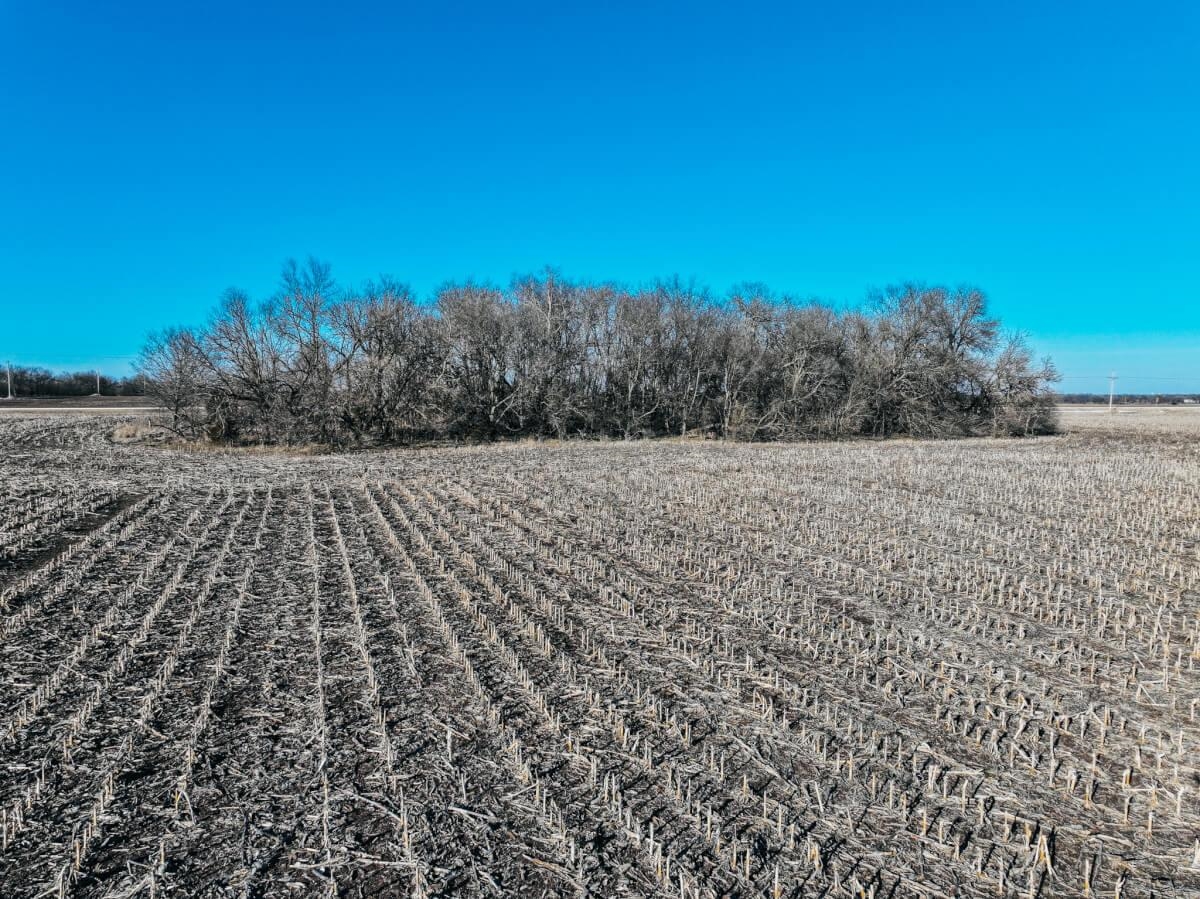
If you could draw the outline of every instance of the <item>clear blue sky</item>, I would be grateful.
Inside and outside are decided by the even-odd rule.
[[[1193,3],[1065,3],[577,4],[401,4],[63,3],[0,1],[0,360],[124,370],[150,329],[202,321],[228,285],[268,295],[284,258],[316,253],[349,283],[388,271],[427,295],[443,280],[473,277],[500,282],[551,263],[572,276],[638,283],[675,272],[722,291],[741,279],[763,280],[777,290],[853,304],[872,286],[909,279],[983,286],[1006,325],[1023,331],[1069,375],[1062,389],[1107,389],[1103,375],[1116,368],[1122,390],[1200,390],[1200,7]]]

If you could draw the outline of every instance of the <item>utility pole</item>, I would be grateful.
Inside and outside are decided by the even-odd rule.
[[[96,395],[99,396],[101,395],[101,376],[99,370],[97,370],[96,375]]]
[[[12,401],[13,397],[12,392],[11,362],[6,362],[7,372],[7,399]]]
[[[1117,378],[1115,371],[1110,373],[1109,379],[1110,383],[1110,388],[1108,408],[1109,414],[1113,413],[1113,409],[1115,388],[1115,382]]]

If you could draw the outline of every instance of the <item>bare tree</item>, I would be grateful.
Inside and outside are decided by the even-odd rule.
[[[445,286],[438,294],[437,307],[445,349],[445,362],[436,386],[446,415],[446,428],[450,434],[491,438],[520,432],[514,411],[520,399],[513,361],[516,332],[513,306],[502,292],[493,288],[469,284]]]
[[[138,370],[145,378],[147,393],[158,400],[170,411],[172,418],[171,429],[182,436],[196,437],[203,407],[208,395],[208,366],[200,340],[195,333],[186,329],[168,329],[149,338],[139,357]]]
[[[354,292],[340,288],[326,263],[285,264],[278,293],[259,306],[239,291],[229,291],[207,329],[161,335],[148,344],[143,367],[177,403],[178,415],[202,396],[207,430],[213,438],[336,443],[441,436],[490,439],[519,435],[631,437],[706,432],[737,440],[908,434],[940,438],[979,433],[1038,433],[1052,429],[1052,365],[1034,366],[1022,341],[999,342],[999,323],[988,314],[986,298],[978,289],[901,284],[874,294],[868,308],[839,312],[817,302],[774,297],[763,284],[740,284],[722,304],[678,278],[638,291],[569,281],[553,270],[514,280],[508,290],[471,283],[444,286],[432,305],[423,305],[399,282],[385,277]]]
[[[985,389],[989,400],[986,405],[991,417],[991,431],[992,435],[1023,436],[1051,433],[1057,429],[1057,409],[1051,385],[1061,380],[1050,359],[1043,359],[1038,366],[1033,363],[1032,355],[1022,335],[1010,333],[992,361]]]
[[[334,346],[348,399],[349,425],[358,437],[374,433],[387,443],[406,435],[436,432],[440,425],[430,396],[435,378],[444,365],[444,344],[437,332],[437,322],[419,308],[408,286],[384,276],[379,281],[367,284],[360,295],[345,298],[333,311],[334,330],[339,338]]]

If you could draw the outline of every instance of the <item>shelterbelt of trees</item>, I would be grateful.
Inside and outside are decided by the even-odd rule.
[[[838,310],[819,302],[773,296],[763,285],[743,284],[721,299],[675,278],[640,289],[567,280],[553,270],[514,280],[507,289],[469,282],[444,286],[426,303],[390,277],[350,290],[337,285],[327,264],[287,262],[278,293],[261,303],[230,289],[206,326],[168,330],[150,338],[139,365],[152,393],[170,408],[178,432],[212,439],[344,445],[434,439],[495,439],[526,436],[622,438],[691,435],[756,440],[905,435],[931,437],[1040,434],[1054,430],[1053,367],[1048,360],[1036,364],[1020,337],[1003,335],[980,290],[907,284],[877,291],[858,309]]]
[[[0,368],[0,397],[7,397],[7,387],[11,384],[12,395],[19,398],[36,397],[80,397],[96,394],[98,384],[96,370],[63,371],[55,372],[43,367],[14,365],[8,368]],[[137,375],[118,378],[100,374],[99,392],[106,396],[139,396],[143,394],[142,379]]]

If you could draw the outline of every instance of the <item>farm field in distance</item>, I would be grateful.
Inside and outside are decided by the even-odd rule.
[[[0,432],[0,897],[164,897],[388,896],[917,897],[1200,897],[1200,418],[1194,410],[1067,409],[1064,436],[1043,439],[759,444],[708,442],[538,443],[312,456],[140,446],[111,440],[122,415],[3,414]]]

